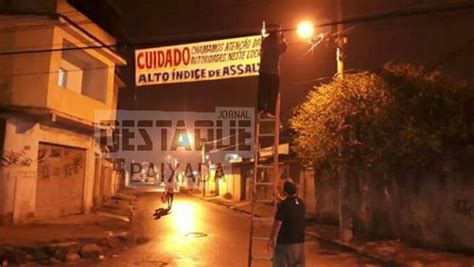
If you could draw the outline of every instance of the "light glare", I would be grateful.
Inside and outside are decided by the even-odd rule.
[[[314,27],[311,22],[305,21],[299,24],[297,28],[297,32],[299,36],[305,39],[309,39],[313,37],[314,33]]]

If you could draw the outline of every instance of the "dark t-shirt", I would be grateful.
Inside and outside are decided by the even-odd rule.
[[[274,74],[279,75],[279,65],[280,55],[286,51],[287,45],[285,41],[279,40],[276,36],[274,37],[266,37],[262,42],[261,60],[259,72],[267,74]]]
[[[277,239],[277,244],[288,244],[303,243],[305,235],[305,206],[303,202],[300,198],[296,197],[288,197],[278,205],[277,211],[274,219],[281,221],[282,223]]]

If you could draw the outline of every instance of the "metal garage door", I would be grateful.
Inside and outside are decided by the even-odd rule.
[[[66,215],[82,213],[83,204],[84,181],[85,169],[85,150],[80,149],[43,143],[40,143],[38,154],[38,171],[36,197],[36,206],[35,217],[40,218],[48,218]]]

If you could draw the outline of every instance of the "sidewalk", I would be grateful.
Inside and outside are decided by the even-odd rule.
[[[7,262],[9,266],[16,266],[30,262],[38,262],[44,264],[55,264],[64,261],[74,261],[80,258],[96,258],[103,257],[106,248],[116,248],[128,241],[128,236],[130,224],[126,222],[112,218],[105,217],[92,214],[84,214],[39,221],[27,224],[12,225],[0,227],[0,267],[3,261]]]
[[[307,226],[306,233],[308,237],[317,239],[326,242],[338,245],[345,248],[356,252],[364,256],[372,258],[380,262],[385,266],[401,266],[426,267],[430,266],[445,267],[474,267],[474,256],[466,256],[458,254],[443,252],[426,250],[412,247],[401,242],[393,240],[375,241],[371,241],[355,240],[350,243],[346,243],[339,241],[339,232],[338,227],[334,226],[312,224]],[[250,202],[235,202],[224,199],[220,197],[203,197],[197,194],[191,194],[200,198],[229,208],[243,213],[250,214]],[[273,207],[268,205],[260,204],[256,204],[256,215],[262,217],[272,216],[273,212]]]

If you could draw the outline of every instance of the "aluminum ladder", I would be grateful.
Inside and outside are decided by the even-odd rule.
[[[270,232],[271,228],[264,233],[258,233],[257,228],[259,223],[268,226],[273,224],[274,216],[260,217],[256,215],[256,203],[273,205],[273,214],[275,213],[278,199],[278,184],[280,172],[279,171],[280,164],[278,155],[278,151],[280,135],[280,93],[278,93],[276,102],[275,115],[275,119],[262,119],[257,116],[255,134],[253,177],[250,187],[251,212],[250,219],[249,244],[248,255],[248,267],[257,266],[271,266],[274,255],[259,256],[254,250],[257,248],[265,248],[270,236]],[[272,154],[273,158],[270,162],[260,159],[261,145],[263,140],[268,142],[273,140],[273,149]],[[264,187],[266,196],[267,189],[272,189],[273,193],[271,199],[265,199],[259,198],[258,189]],[[271,175],[267,175],[269,179],[264,180],[260,175],[262,172],[271,171]],[[268,128],[273,123],[273,129],[269,133]],[[258,254],[265,254],[260,251]]]

